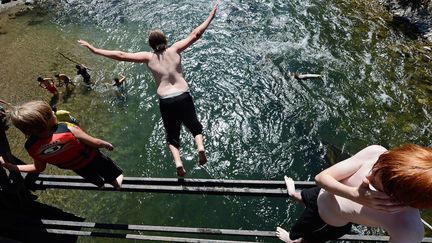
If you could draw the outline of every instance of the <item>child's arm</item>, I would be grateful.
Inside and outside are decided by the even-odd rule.
[[[104,148],[110,151],[114,150],[113,149],[113,145],[103,140],[96,138],[93,137],[89,135],[80,129],[75,127],[71,127],[73,126],[69,127],[68,128],[75,136],[78,140],[87,145],[94,148]]]
[[[0,156],[0,162],[1,166],[9,170],[19,172],[35,173],[39,173],[45,170],[46,166],[46,163],[35,161],[34,160],[34,164],[19,165],[15,165],[4,161],[3,157]]]
[[[366,178],[360,186],[356,187],[347,185],[341,182],[355,173],[361,168],[364,163],[374,163],[382,153],[386,151],[384,147],[373,145],[375,146],[370,146],[362,150],[353,156],[332,166],[318,174],[315,179],[317,183],[320,187],[333,194],[346,198],[363,205],[380,210],[391,212],[400,209],[397,204],[391,202],[390,198],[385,193],[377,191],[373,191],[369,189],[369,184]]]

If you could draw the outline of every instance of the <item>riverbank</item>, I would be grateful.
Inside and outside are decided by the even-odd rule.
[[[411,1],[401,0],[381,0],[382,2],[390,12],[393,16],[394,21],[397,22],[406,24],[408,28],[414,30],[420,34],[424,38],[431,42],[432,42],[432,2],[428,0],[415,0]]]
[[[12,1],[4,3],[0,3],[0,13],[1,13],[10,9],[16,6],[25,6],[23,5],[29,6],[34,4],[35,2],[36,1],[20,0],[12,0]]]

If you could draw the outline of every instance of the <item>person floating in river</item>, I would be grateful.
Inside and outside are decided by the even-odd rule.
[[[0,161],[1,166],[9,170],[20,172],[37,173],[44,171],[47,164],[53,164],[60,168],[72,170],[83,178],[99,187],[103,187],[105,182],[110,183],[115,189],[120,189],[123,181],[122,169],[117,165],[111,159],[100,152],[98,148],[104,148],[110,151],[113,151],[113,145],[103,140],[91,136],[86,133],[77,126],[69,126],[65,123],[58,123],[55,115],[51,108],[46,102],[40,101],[32,101],[19,106],[13,107],[9,114],[13,125],[23,132],[28,138],[24,146],[34,161],[34,164],[18,165],[8,163],[3,160]]]
[[[216,4],[205,21],[191,32],[185,39],[179,41],[168,47],[167,39],[161,30],[155,29],[150,32],[149,39],[149,44],[154,52],[142,52],[132,53],[120,51],[99,49],[83,40],[79,40],[79,44],[87,48],[95,54],[122,61],[145,63],[152,73],[156,83],[159,98],[160,110],[163,122],[167,135],[167,140],[168,146],[175,162],[177,175],[183,177],[186,173],[179,153],[180,143],[180,132],[182,123],[188,128],[194,137],[198,153],[198,165],[204,165],[207,161],[203,140],[202,130],[202,126],[197,117],[193,100],[189,92],[189,87],[182,74],[181,57],[181,53],[198,40],[203,34],[214,18],[219,4]]]
[[[350,158],[336,164],[318,174],[315,178],[318,187],[307,189],[297,192],[292,179],[285,176],[285,180],[289,196],[297,201],[303,202],[306,208],[289,233],[280,227],[276,228],[276,234],[283,242],[322,242],[338,239],[350,231],[352,223],[373,227],[383,228],[388,234],[392,243],[420,243],[424,236],[424,230],[418,209],[432,208],[432,148],[423,147],[415,145],[405,145],[389,150],[377,145],[373,145],[365,148]]]
[[[294,77],[294,78],[298,80],[302,80],[316,78],[322,78],[322,75],[318,74],[304,74],[296,72],[292,73],[289,74]]]
[[[114,84],[113,82],[112,86],[116,86],[119,92],[123,92],[124,91],[125,77],[123,74],[120,74],[120,79],[118,78],[114,78]]]

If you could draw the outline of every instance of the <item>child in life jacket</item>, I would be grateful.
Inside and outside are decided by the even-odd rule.
[[[38,173],[44,171],[47,164],[52,164],[60,168],[72,170],[83,178],[99,187],[103,187],[105,182],[110,183],[115,189],[120,189],[123,180],[122,169],[112,160],[100,152],[98,148],[104,148],[110,151],[113,151],[113,146],[109,143],[105,141],[91,136],[86,133],[77,126],[68,126],[64,123],[58,123],[56,117],[51,108],[46,102],[40,101],[32,101],[16,107],[11,110],[10,115],[13,125],[23,132],[28,138],[25,144],[25,148],[33,159],[35,163],[24,165],[15,165],[0,160],[0,164],[7,169],[20,172]]]

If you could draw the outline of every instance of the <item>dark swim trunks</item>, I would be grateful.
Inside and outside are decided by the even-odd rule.
[[[320,243],[325,242],[329,240],[333,240],[337,239],[350,232],[352,223],[339,227],[332,226],[325,223],[321,218],[318,212],[318,208],[317,199],[320,191],[320,187],[312,187],[314,188],[305,189],[301,191],[302,200],[306,207],[299,219],[296,222],[291,229],[290,234],[291,241],[293,240],[301,238],[305,239],[308,243]]]
[[[123,171],[113,160],[99,151],[96,157],[90,164],[83,168],[73,171],[84,178],[88,181],[98,186],[98,187],[102,187],[106,183],[111,183],[115,181],[117,177],[121,175]]]
[[[180,132],[182,123],[187,127],[194,137],[199,134],[202,134],[202,126],[197,117],[195,107],[191,96],[188,91],[177,96],[168,98],[159,98],[160,106],[160,110],[163,121],[164,126],[167,134],[167,142],[177,148],[181,147],[180,146]]]

